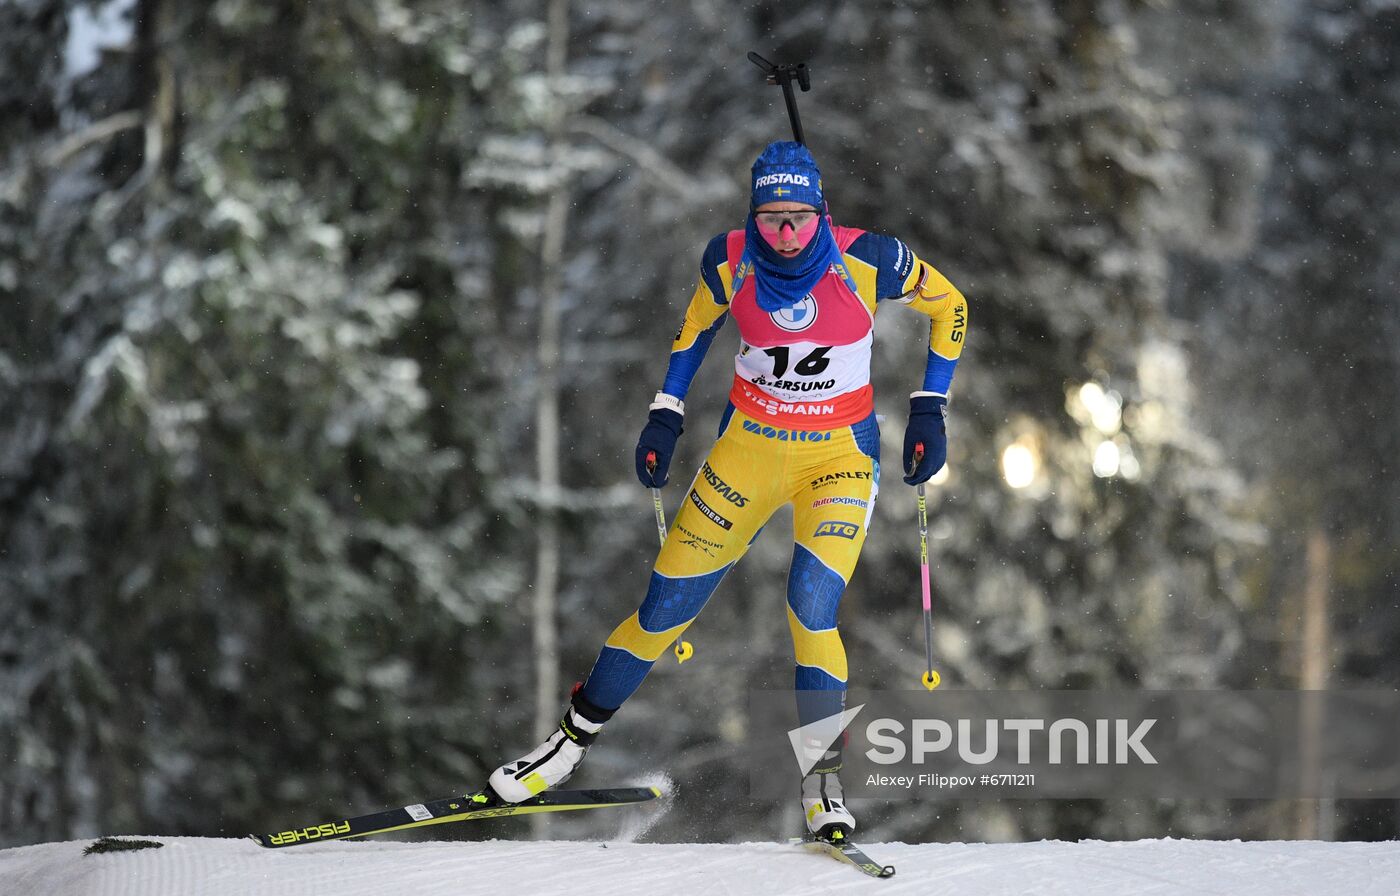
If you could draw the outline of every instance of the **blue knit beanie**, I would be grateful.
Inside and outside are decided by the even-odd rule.
[[[803,144],[786,141],[772,143],[759,155],[752,168],[751,210],[766,203],[778,201],[801,202],[823,211],[824,205],[820,172],[813,157]]]

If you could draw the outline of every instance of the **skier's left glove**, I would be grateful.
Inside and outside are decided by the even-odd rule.
[[[911,394],[909,419],[904,438],[903,453],[904,482],[914,486],[925,482],[945,465],[947,452],[947,441],[944,417],[947,398],[941,395],[918,392]],[[915,449],[920,443],[923,447],[923,454],[915,464]]]
[[[652,488],[664,486],[668,479],[668,471],[677,441],[683,430],[683,403],[678,399],[658,393],[657,399],[651,406],[647,424],[640,435],[635,452],[636,474],[643,485]],[[653,456],[654,464],[652,469],[648,471],[647,462],[649,454]]]

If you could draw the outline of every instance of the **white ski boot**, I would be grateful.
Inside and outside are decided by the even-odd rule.
[[[589,747],[594,741],[603,724],[586,718],[575,705],[569,705],[558,728],[543,744],[519,759],[505,764],[495,770],[489,778],[489,787],[504,803],[517,803],[564,783],[580,765]]]
[[[808,831],[815,837],[825,840],[847,840],[856,828],[856,821],[845,805],[842,787],[839,778],[842,761],[840,749],[827,751],[802,780],[802,806]]]

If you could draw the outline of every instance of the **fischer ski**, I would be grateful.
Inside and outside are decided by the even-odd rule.
[[[660,796],[662,792],[654,786],[579,790],[548,791],[518,803],[505,803],[488,791],[386,810],[361,816],[272,833],[248,835],[263,847],[278,848],[308,843],[361,837],[446,823],[479,820],[527,814],[583,810],[644,803]]]
[[[838,830],[829,839],[810,836],[802,838],[794,838],[788,842],[797,845],[802,845],[813,851],[822,852],[841,862],[851,865],[869,876],[877,878],[888,878],[894,876],[896,868],[892,865],[882,865],[874,861],[857,845],[845,839]]]

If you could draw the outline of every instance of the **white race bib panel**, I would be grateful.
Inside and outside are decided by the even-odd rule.
[[[799,341],[762,348],[744,342],[734,362],[738,377],[770,396],[785,402],[804,401],[829,401],[868,385],[873,334],[868,331],[858,342],[835,346],[806,341]]]

